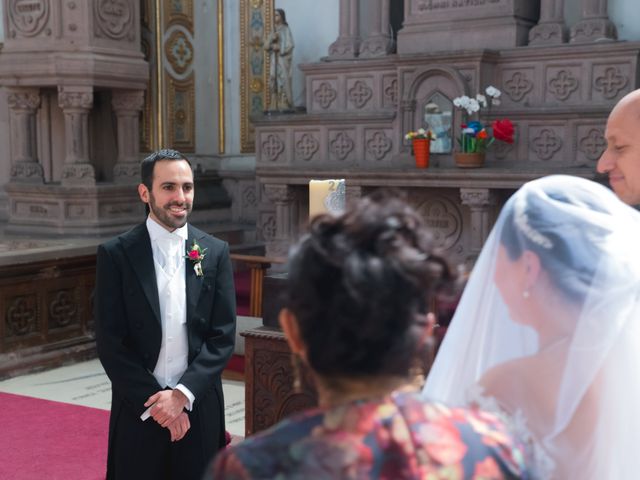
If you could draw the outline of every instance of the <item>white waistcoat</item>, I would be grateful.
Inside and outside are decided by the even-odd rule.
[[[188,365],[188,342],[186,318],[185,262],[182,260],[172,276],[168,275],[154,258],[159,298],[159,302],[162,325],[162,344],[158,359],[153,374],[161,386],[175,388]]]

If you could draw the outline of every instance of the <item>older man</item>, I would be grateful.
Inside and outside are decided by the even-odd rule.
[[[608,174],[610,185],[621,200],[630,205],[640,205],[640,88],[628,94],[619,101],[612,111],[608,119],[605,134],[607,147],[597,163],[597,172]]]

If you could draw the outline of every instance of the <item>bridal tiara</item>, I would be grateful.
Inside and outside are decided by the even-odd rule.
[[[533,228],[529,223],[527,214],[525,212],[525,197],[521,197],[516,199],[514,207],[514,221],[516,225],[520,230],[529,240],[545,249],[550,249],[553,247],[553,243],[549,238]]]

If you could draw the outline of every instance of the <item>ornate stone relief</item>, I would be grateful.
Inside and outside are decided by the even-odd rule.
[[[556,134],[553,130],[544,127],[539,133],[531,142],[531,150],[535,153],[537,157],[543,160],[549,160],[562,148],[563,144],[562,138]]]
[[[78,308],[73,289],[65,289],[63,290],[59,290],[50,294],[49,302],[49,321],[48,323],[49,329],[63,328],[73,324],[79,324]]]
[[[11,178],[32,179],[36,179],[41,180],[43,175],[43,170],[42,166],[38,163],[32,162],[18,162],[11,167]]]
[[[6,321],[6,337],[21,337],[38,331],[38,315],[37,298],[34,293],[29,295],[24,295],[12,298],[7,300]]]
[[[295,145],[296,157],[301,159],[307,161],[311,160],[318,150],[320,145],[318,140],[316,139],[314,135],[308,133],[304,133],[298,140]]]
[[[604,137],[602,129],[594,127],[590,129],[586,135],[579,139],[578,144],[578,150],[584,154],[586,158],[593,162],[597,161],[602,154],[606,147],[606,141]]]
[[[134,11],[132,0],[94,0],[94,16],[96,28],[94,30],[96,36],[99,37],[105,36],[114,40],[119,40],[126,37],[128,41],[135,41],[135,32],[133,27]]]
[[[248,185],[243,188],[241,199],[241,204],[243,208],[251,208],[257,206],[257,202],[256,191],[255,185]]]
[[[322,82],[318,88],[313,94],[314,98],[319,105],[323,109],[328,109],[337,97],[337,91],[332,87],[330,83],[326,82]]]
[[[134,179],[138,179],[140,175],[140,165],[137,163],[119,163],[114,166],[113,170],[114,176],[120,178],[124,177],[132,180]]]
[[[525,96],[529,92],[533,89],[533,82],[528,77],[527,72],[517,71],[512,74],[510,78],[504,81],[504,90],[514,102],[520,102]]]
[[[39,108],[41,102],[41,98],[39,93],[35,91],[29,92],[18,92],[9,90],[9,94],[7,96],[7,101],[10,108],[16,110],[23,110],[33,112]]]
[[[264,212],[260,217],[260,235],[264,241],[272,241],[275,239],[276,227],[275,212]]]
[[[515,149],[515,142],[511,144],[504,142],[495,142],[491,147],[491,149],[495,155],[496,158],[500,160],[505,160]],[[517,132],[517,125],[516,130]]]
[[[385,77],[384,79],[383,96],[384,94],[383,104],[391,106],[395,108],[398,104],[398,81],[396,77]]]
[[[266,160],[272,162],[276,161],[284,151],[285,145],[278,135],[270,134],[266,136],[266,139],[261,143],[262,157]]]
[[[93,165],[85,163],[79,164],[66,164],[63,168],[61,176],[64,181],[86,181],[95,179],[95,171]]]
[[[578,42],[601,41],[606,39],[613,40],[617,39],[617,34],[615,26],[609,19],[603,18],[597,18],[589,19],[587,18],[574,25],[571,29],[570,34],[570,42]]]
[[[286,204],[290,203],[295,200],[297,196],[294,190],[291,186],[284,184],[264,184],[264,194],[271,202],[276,203]]]
[[[601,92],[604,97],[609,100],[615,98],[628,84],[628,78],[620,72],[619,68],[612,66],[606,68],[603,73],[595,77],[594,82],[594,87],[596,91]]]
[[[382,160],[385,156],[392,148],[392,140],[382,131],[376,131],[366,142],[366,148],[367,152],[371,154],[376,161]]]
[[[32,37],[40,34],[48,23],[49,15],[49,0],[32,0],[28,1],[20,0],[9,0],[8,5],[9,33],[10,38],[15,38],[18,32],[22,35],[28,37]],[[49,36],[52,30],[48,27],[44,33]]]
[[[93,105],[93,92],[81,92],[64,90],[64,87],[59,87],[58,100],[59,105],[63,110],[72,109],[90,110]]]
[[[340,161],[344,161],[353,150],[355,146],[355,143],[347,133],[343,132],[339,132],[330,142],[330,152]]]
[[[135,91],[131,90],[126,91],[118,90],[113,93],[111,101],[114,111],[139,111],[143,109],[144,105],[144,91],[140,90]]]
[[[551,23],[541,23],[535,26],[529,33],[529,44],[561,44],[564,40],[563,24],[559,22],[555,22]]]
[[[434,237],[434,244],[444,249],[449,249],[457,243],[460,237],[462,230],[462,215],[458,207],[449,199],[443,196],[435,195],[427,199],[417,207],[417,211],[421,214]]]
[[[373,91],[364,81],[358,80],[354,84],[348,91],[348,96],[349,100],[357,109],[361,109],[366,106],[369,101],[373,95]]]
[[[563,69],[558,71],[555,76],[548,81],[548,89],[558,100],[563,101],[567,100],[574,91],[578,89],[579,85],[579,81],[570,70]]]

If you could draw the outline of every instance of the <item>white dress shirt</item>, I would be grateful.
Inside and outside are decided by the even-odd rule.
[[[188,337],[186,321],[186,300],[185,267],[186,243],[188,236],[187,225],[170,232],[148,216],[146,223],[151,241],[157,283],[162,329],[162,342],[158,360],[153,372],[155,378],[161,386],[180,390],[188,398],[187,409],[191,411],[195,397],[187,387],[178,382],[188,367]],[[150,406],[141,417],[145,421],[149,416]]]

